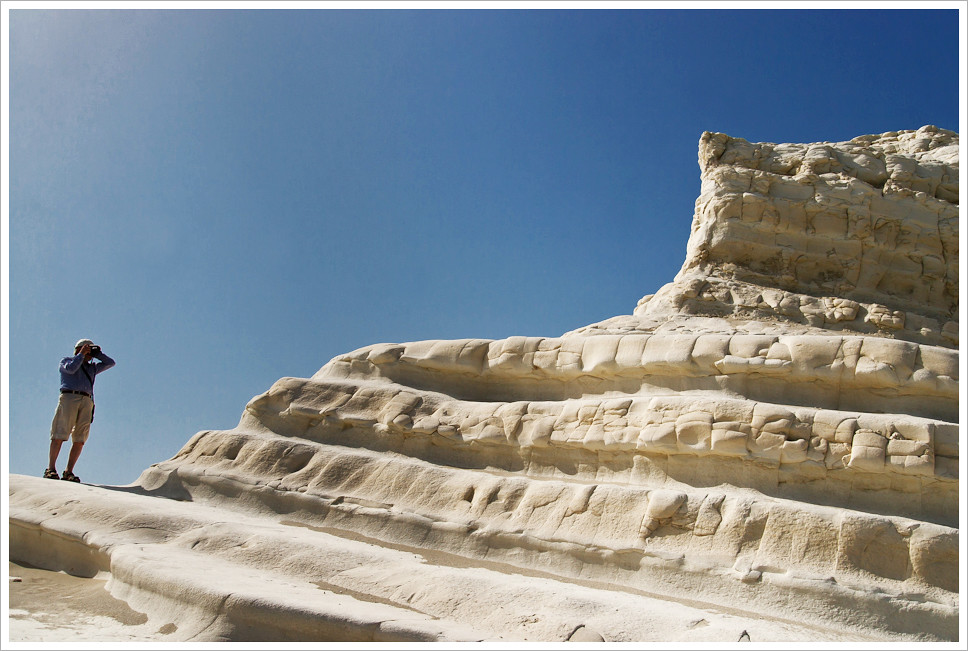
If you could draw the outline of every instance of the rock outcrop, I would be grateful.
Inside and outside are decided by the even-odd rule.
[[[106,534],[83,541],[99,569],[123,574],[114,589],[147,610],[156,594],[172,608],[203,609],[220,624],[192,634],[209,639],[427,639],[735,641],[741,630],[755,640],[956,640],[958,635],[958,135],[932,126],[833,143],[755,144],[721,134],[703,133],[699,151],[702,182],[685,263],[673,281],[640,301],[634,312],[555,337],[378,344],[336,357],[309,379],[284,378],[249,402],[235,430],[198,432],[174,458],[148,468],[129,492],[219,508],[219,525],[171,513],[150,525],[154,543],[137,553]],[[310,583],[390,609],[407,609],[419,625],[359,623],[334,604],[339,630],[313,627],[312,589],[300,607],[273,606],[290,614],[288,634],[249,604],[244,618],[193,603],[176,579],[152,583],[142,563],[169,548],[184,557]],[[38,483],[12,481],[11,554],[37,564],[48,558],[34,543],[54,535],[82,540],[65,504],[54,518]],[[650,602],[721,613],[722,619],[670,623],[641,613],[662,611]],[[402,574],[377,561],[373,547],[409,558]],[[252,519],[267,531],[224,522],[229,515]],[[303,546],[286,541],[285,529],[298,529]]]
[[[689,315],[769,323],[774,331],[865,334],[953,348],[958,344],[958,135],[929,126],[916,131],[892,132],[839,143],[787,144],[751,143],[721,134],[704,133],[699,148],[702,182],[685,263],[673,282],[641,300],[632,319],[621,317],[605,322],[607,330],[626,332],[666,330]],[[592,325],[577,332],[588,334],[604,329]]]

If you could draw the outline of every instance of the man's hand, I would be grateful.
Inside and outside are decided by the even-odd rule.
[[[90,353],[91,345],[89,344],[85,344],[81,347],[80,352],[84,355],[85,359],[87,359],[91,357],[91,351]]]

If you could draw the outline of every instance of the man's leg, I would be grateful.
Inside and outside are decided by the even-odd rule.
[[[81,453],[84,443],[83,441],[74,441],[70,450],[66,471],[68,473],[73,473],[73,469]]]
[[[57,408],[51,426],[51,439],[49,451],[49,463],[48,470],[56,473],[56,462],[63,443],[67,438],[72,430],[77,417],[78,408],[80,403],[77,399],[82,396],[62,393],[59,398]]]
[[[61,447],[65,440],[57,439],[51,439],[49,453],[49,470],[56,472],[56,463]]]
[[[85,396],[80,402],[71,437],[73,442],[70,451],[67,465],[65,475],[69,476],[73,474],[74,467],[80,455],[89,434],[93,413],[94,402],[90,398]]]

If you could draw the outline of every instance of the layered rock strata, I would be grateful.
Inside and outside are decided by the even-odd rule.
[[[958,134],[928,126],[917,130],[865,136],[841,143],[784,144],[754,143],[720,134],[704,133],[699,145],[702,184],[684,265],[673,282],[641,300],[634,313],[640,320],[618,319],[619,327],[651,329],[674,314],[779,322],[795,331],[821,330],[868,334],[956,348],[958,340],[958,169]]]
[[[235,430],[199,432],[174,458],[146,469],[135,488],[142,493],[285,520],[286,524],[423,555],[427,563],[488,568],[612,592],[689,604],[745,617],[786,620],[791,628],[773,639],[954,640],[958,634],[958,136],[926,127],[837,143],[755,144],[720,134],[703,134],[699,148],[703,182],[685,262],[675,279],[625,315],[557,337],[413,342],[370,346],[335,358],[309,379],[284,378],[249,402]],[[581,625],[595,639],[635,641],[652,635],[630,623],[631,609],[609,619],[591,607],[542,627],[507,614],[481,590],[472,596],[493,606],[475,630],[453,604],[461,591],[449,584],[447,598],[406,598],[371,579],[334,574],[326,581],[448,623],[434,639],[566,639]],[[20,518],[24,541],[54,520],[30,521],[36,504]],[[265,562],[235,550],[232,561],[246,566]]]

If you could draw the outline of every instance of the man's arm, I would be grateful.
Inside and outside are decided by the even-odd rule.
[[[96,359],[100,360],[100,363],[96,365],[96,374],[107,370],[115,366],[116,364],[115,360],[103,353],[103,351],[95,355]]]
[[[60,368],[61,372],[72,375],[78,371],[84,362],[84,352],[80,352],[73,357],[67,357],[63,358],[60,364]]]

